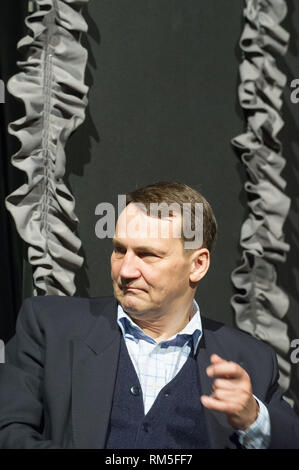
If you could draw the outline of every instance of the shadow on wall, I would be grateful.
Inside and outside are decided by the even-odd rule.
[[[240,181],[242,181],[242,189],[239,194],[239,203],[244,210],[243,214],[243,218],[240,224],[240,229],[243,222],[246,218],[248,214],[248,203],[247,194],[244,188],[244,185],[247,179],[246,171],[244,165],[231,144],[232,151],[235,155],[236,164],[235,164],[237,173],[238,173]],[[242,108],[240,104],[238,93],[238,89],[240,82],[240,73],[237,64],[240,64],[242,60],[242,52],[240,47],[239,40],[235,44],[234,50],[236,69],[235,101],[234,106],[235,113],[239,118],[242,123],[244,122],[244,114]],[[238,38],[241,38],[244,26],[244,18],[243,11],[241,11],[240,18],[240,29],[239,33]],[[242,254],[243,250],[239,242],[238,246],[238,250],[239,254],[238,259],[236,259],[235,267],[239,266],[241,263]],[[242,133],[243,131],[243,127],[240,127],[240,129],[236,129],[235,135],[231,136],[233,138]],[[234,321],[235,319],[235,312],[234,315]],[[236,327],[236,321],[235,324]]]
[[[86,111],[86,116],[84,121],[70,138],[66,147],[67,163],[66,168],[66,172],[64,180],[70,190],[74,195],[69,178],[71,174],[84,177],[84,168],[91,160],[91,139],[93,138],[96,142],[100,143],[100,136],[93,122],[88,105]],[[90,89],[94,83],[92,71],[98,67],[90,44],[89,38],[91,38],[99,45],[101,41],[101,37],[97,25],[89,14],[87,6],[85,6],[82,14],[88,25],[88,33],[82,37],[82,45],[87,49],[88,59],[85,76],[85,83]],[[78,254],[84,258],[84,263],[76,275],[76,285],[77,287],[76,296],[89,297],[88,289],[90,286],[88,276],[88,267],[84,248],[81,246],[80,250]],[[71,152],[68,146],[71,140]]]

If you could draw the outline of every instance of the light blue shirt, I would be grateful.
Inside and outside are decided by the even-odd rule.
[[[196,352],[200,340],[202,336],[202,326],[200,312],[198,305],[195,301],[193,305],[195,312],[188,324],[179,332],[172,337],[158,343],[152,338],[144,333],[142,329],[125,313],[120,304],[118,306],[118,323],[120,327],[131,359],[137,374],[143,394],[144,412],[146,414],[153,404],[161,389],[175,377],[187,360],[190,354],[191,348]],[[256,420],[247,430],[236,430],[239,437],[240,444],[247,448],[267,448],[270,441],[270,420],[268,411],[265,405],[256,397],[255,398],[259,405],[259,414]]]

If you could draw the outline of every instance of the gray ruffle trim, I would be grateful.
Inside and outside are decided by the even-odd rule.
[[[34,295],[73,295],[75,291],[74,279],[75,271],[83,264],[83,258],[77,254],[82,242],[75,234],[78,220],[74,212],[75,203],[74,198],[63,181],[66,159],[64,148],[70,135],[84,121],[88,88],[84,83],[84,76],[87,59],[87,51],[80,43],[80,36],[87,31],[87,25],[81,14],[81,7],[89,0],[37,0],[38,10],[26,18],[26,24],[29,28],[28,35],[18,43],[18,47],[27,49],[26,60],[18,62],[21,71],[10,79],[8,86],[10,93],[24,102],[26,115],[10,124],[8,128],[9,132],[20,140],[21,147],[12,157],[12,164],[27,174],[27,182],[6,198],[6,205],[15,221],[19,234],[28,245],[28,257],[33,269]]]
[[[276,350],[281,374],[280,383],[285,390],[288,388],[291,365],[285,358],[289,350],[290,343],[287,331],[287,326],[282,320],[288,310],[289,302],[288,296],[276,284],[277,278],[275,264],[279,262],[285,262],[289,246],[284,240],[283,226],[290,207],[290,200],[284,193],[286,182],[280,175],[285,165],[285,160],[281,154],[281,142],[276,138],[284,123],[279,113],[282,105],[281,95],[287,79],[278,69],[274,58],[271,53],[285,54],[288,46],[289,35],[279,24],[288,13],[285,0],[246,0],[246,6],[244,10],[245,24],[240,43],[244,55],[240,68],[241,83],[239,89],[239,99],[247,120],[247,132],[233,139],[232,143],[239,154],[248,174],[248,180],[245,184],[250,212],[241,229],[242,265],[233,271],[231,280],[239,293],[232,297],[232,303],[236,316],[236,322],[239,328],[248,332],[268,343]]]

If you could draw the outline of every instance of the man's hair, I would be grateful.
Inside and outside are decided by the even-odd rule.
[[[202,204],[203,210],[203,222],[202,247],[204,247],[211,251],[217,235],[217,224],[215,216],[210,205],[203,195],[186,184],[175,182],[159,182],[134,190],[126,195],[126,205],[133,203],[139,203],[144,205],[148,214],[150,210],[150,204],[154,203],[159,204],[165,203],[169,206],[174,203],[179,205],[182,213],[183,204],[189,203],[191,207],[191,229],[194,230],[194,228],[198,226],[195,222],[196,213],[195,209],[196,203]],[[181,237],[186,241],[190,241],[190,238],[186,238],[182,230]]]

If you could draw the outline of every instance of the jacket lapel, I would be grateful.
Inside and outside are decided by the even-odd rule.
[[[236,448],[235,431],[228,423],[225,414],[220,412],[208,409],[203,406],[204,415],[206,419],[208,435],[212,448],[217,449],[232,448]],[[214,341],[213,336],[208,329],[203,328],[203,335],[199,343],[197,357],[197,362],[199,370],[202,393],[204,395],[209,395],[212,393],[213,381],[214,379],[209,377],[206,373],[206,369],[210,364],[210,356],[215,353],[223,356],[223,351],[217,342]]]
[[[85,339],[78,339],[74,340],[73,372],[72,377],[72,414],[74,443],[76,448],[104,448],[113,398],[113,393],[116,377],[120,343],[120,332],[116,320],[116,302],[111,302],[106,305]],[[100,307],[92,305],[91,309]]]

